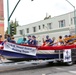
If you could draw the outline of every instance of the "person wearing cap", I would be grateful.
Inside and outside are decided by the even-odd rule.
[[[69,37],[67,36],[69,35],[65,35],[63,39],[64,40],[64,44],[67,45]]]
[[[32,45],[37,46],[37,43],[36,36],[33,35],[32,38]]]
[[[68,45],[73,44],[73,39],[72,35],[65,35],[64,39],[65,45]]]
[[[49,38],[48,34],[46,37],[45,44],[46,42],[45,46],[52,46],[53,40]]]
[[[26,36],[28,37],[27,43],[28,45],[32,45],[32,40],[31,35]]]

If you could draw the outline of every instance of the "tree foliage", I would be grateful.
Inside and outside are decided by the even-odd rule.
[[[14,33],[11,35],[15,35],[16,33],[17,26],[19,26],[18,22],[15,18],[15,21],[11,21],[10,24],[10,35],[11,33],[11,27],[14,27]],[[8,28],[7,26],[6,34],[8,34]]]

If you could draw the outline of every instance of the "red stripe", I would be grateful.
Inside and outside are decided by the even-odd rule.
[[[61,46],[41,46],[37,48],[40,50],[58,50],[71,49],[75,49],[76,48],[76,44],[72,44],[74,45]]]
[[[38,46],[26,45],[20,44],[23,46],[35,47],[39,50],[58,50],[71,49],[75,49],[76,48],[76,44],[68,45],[64,46],[66,45],[62,46]]]

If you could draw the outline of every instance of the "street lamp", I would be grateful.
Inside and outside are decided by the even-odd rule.
[[[75,12],[75,7],[72,3],[67,0],[66,0],[74,9],[74,19],[75,31],[75,35],[76,33],[76,21],[75,23],[76,19]]]

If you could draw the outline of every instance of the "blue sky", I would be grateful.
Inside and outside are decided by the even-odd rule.
[[[46,15],[46,13],[49,15],[51,15],[51,17],[57,16],[63,14],[73,11],[75,9],[65,0],[33,0],[35,1],[27,0],[21,0],[21,1],[15,11],[11,18],[11,20],[13,20],[14,22],[15,18],[16,18],[18,22],[21,26],[24,25],[38,21],[43,20]],[[7,0],[4,0],[4,15],[5,21],[4,19],[5,25],[5,29],[6,31],[7,23]],[[11,13],[15,5],[18,1],[19,0],[9,0],[9,15]],[[75,6],[76,6],[76,0],[68,0]]]

